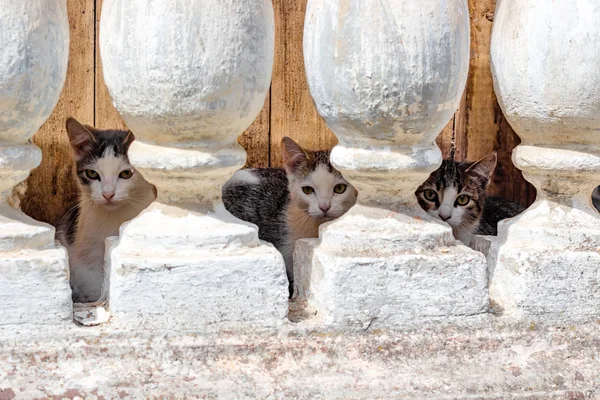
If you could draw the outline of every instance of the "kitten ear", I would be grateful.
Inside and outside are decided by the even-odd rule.
[[[299,165],[305,163],[308,159],[308,155],[306,151],[299,145],[289,137],[283,137],[281,144],[281,150],[282,156],[286,170],[290,173],[292,173],[296,171]]]
[[[135,137],[132,131],[130,130],[128,130],[127,134],[124,140],[123,139],[123,144],[127,150],[128,149],[131,144],[135,139]]]
[[[91,151],[96,140],[96,138],[91,127],[83,125],[75,119],[71,117],[69,117],[66,122],[66,129],[71,145],[77,156],[80,156]]]
[[[496,167],[497,163],[497,155],[495,151],[472,164],[468,169],[467,167],[466,173],[470,175],[474,175],[486,180],[489,180],[493,173]]]

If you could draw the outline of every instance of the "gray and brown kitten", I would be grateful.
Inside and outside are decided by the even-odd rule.
[[[444,160],[439,169],[433,172],[427,180],[417,190],[415,194],[420,205],[428,214],[446,222],[452,227],[455,238],[461,240],[464,244],[469,245],[473,234],[486,235],[497,235],[497,225],[500,220],[513,217],[522,212],[524,208],[517,204],[497,197],[488,197],[486,192],[491,176],[495,169],[497,161],[496,153],[493,153],[474,163],[459,163],[452,160]]]
[[[302,238],[311,238],[318,237],[318,230],[320,225],[343,215],[356,203],[357,191],[331,164],[329,159],[330,151],[306,151],[290,138],[286,137],[282,140],[281,149],[285,168],[242,169],[236,172],[223,188],[223,199],[226,209],[237,218],[253,223],[259,227],[259,238],[273,244],[283,255],[290,284],[290,296],[293,285],[293,254],[295,241]]]
[[[65,124],[73,153],[73,168],[79,188],[79,196],[78,203],[66,213],[57,226],[56,238],[66,247],[69,255],[70,279],[74,302],[90,302],[97,301],[101,295],[104,265],[105,239],[111,236],[117,236],[121,225],[136,216],[156,199],[156,189],[130,164],[127,153],[130,145],[134,140],[134,133],[117,130],[100,130],[82,124],[70,117]]]

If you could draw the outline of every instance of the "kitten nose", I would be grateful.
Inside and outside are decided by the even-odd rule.
[[[319,207],[322,212],[325,213],[332,207],[329,205],[320,205]]]
[[[115,195],[115,193],[113,192],[110,192],[106,193],[102,193],[102,196],[108,201],[110,201]]]
[[[451,215],[441,214],[440,212],[439,217],[444,221],[446,221],[450,219],[451,217]]]

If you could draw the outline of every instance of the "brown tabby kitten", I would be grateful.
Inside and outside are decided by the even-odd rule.
[[[458,163],[452,160],[444,160],[439,169],[433,172],[427,180],[417,190],[415,194],[420,205],[428,214],[448,223],[452,227],[455,238],[461,240],[465,245],[469,245],[473,234],[488,235],[497,235],[497,223],[503,219],[514,217],[524,210],[520,205],[495,197],[487,197],[486,192],[491,176],[495,169],[497,161],[497,153],[493,153],[474,163]]]

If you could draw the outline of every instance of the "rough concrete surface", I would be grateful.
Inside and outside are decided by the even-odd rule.
[[[270,327],[281,325],[287,314],[288,285],[283,257],[273,246],[258,239],[256,226],[239,221],[222,209],[218,213],[201,214],[155,204],[121,228],[121,236],[107,251],[106,285],[111,312],[119,323],[134,327],[165,329],[194,329],[202,332],[231,325]]]
[[[325,324],[345,329],[384,328],[414,325],[416,321],[449,320],[459,316],[487,313],[489,301],[487,282],[487,267],[483,255],[463,246],[453,246],[415,254],[398,252],[394,255],[350,255],[343,257],[333,255],[322,249],[318,239],[298,240],[294,256],[294,268],[296,292],[301,298],[307,298],[309,303],[320,312]]]
[[[110,327],[55,329],[29,331],[27,326],[0,329],[0,399],[63,398],[107,399],[118,398],[327,399],[551,399],[600,399],[600,363],[599,359],[600,327],[598,323],[566,327],[509,326],[496,319],[476,322],[466,330],[434,325],[413,331],[393,331],[373,330],[357,333],[334,333],[313,328],[309,321],[286,326],[277,332],[222,332],[217,335],[200,336],[182,331],[119,331]]]

